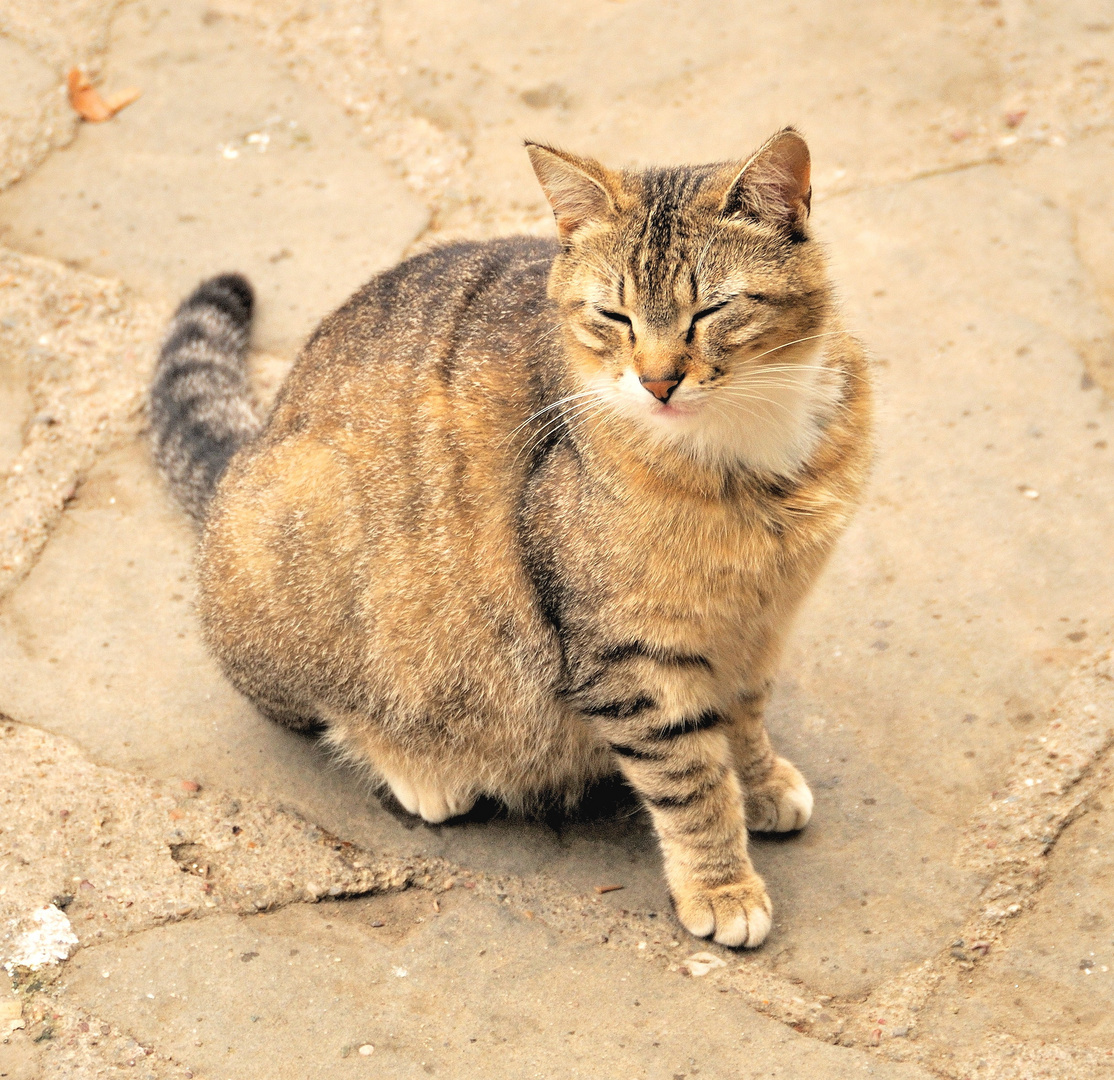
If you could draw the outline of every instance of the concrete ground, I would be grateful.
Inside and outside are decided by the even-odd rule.
[[[958,1080],[1114,1077],[1114,764],[1114,409],[1114,18],[1102,0],[962,0],[680,4],[657,0],[463,2],[4,0],[0,11],[0,813],[0,1077],[632,1077],[946,1077]],[[318,319],[376,270],[443,238],[553,229],[520,142],[543,137],[617,165],[737,158],[787,121],[803,129],[814,151],[814,227],[828,245],[850,325],[871,347],[879,390],[880,453],[868,501],[797,623],[769,721],[777,743],[810,777],[818,809],[804,834],[752,844],[777,909],[769,942],[746,955],[689,938],[672,917],[649,824],[619,785],[598,789],[576,816],[520,822],[486,806],[463,821],[431,829],[377,799],[312,741],[268,724],[225,683],[200,644],[192,602],[192,531],[153,475],[143,439],[143,392],[166,315],[198,278],[227,268],[247,271],[261,295],[253,371],[265,400]],[[107,90],[138,85],[144,95],[105,125],[79,124],[59,88],[75,62]]]

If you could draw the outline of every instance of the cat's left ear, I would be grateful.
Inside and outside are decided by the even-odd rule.
[[[610,215],[615,209],[612,197],[607,185],[608,177],[607,171],[592,159],[579,157],[541,144],[527,142],[526,147],[537,178],[553,210],[561,237],[565,241],[578,229],[587,224]]]
[[[724,198],[721,211],[726,216],[740,215],[798,231],[802,230],[809,215],[812,190],[810,154],[804,138],[792,128],[786,128],[775,135],[753,155],[731,184]]]

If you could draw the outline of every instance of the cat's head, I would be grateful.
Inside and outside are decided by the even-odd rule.
[[[532,164],[555,213],[562,246],[550,279],[550,293],[563,315],[568,356],[583,385],[579,414],[603,416],[610,410],[636,422],[650,438],[666,441],[706,459],[742,461],[764,471],[787,473],[799,465],[811,442],[807,428],[812,388],[824,382],[815,358],[832,302],[823,255],[809,237],[810,157],[804,138],[786,128],[745,162],[617,172],[591,160],[538,144],[527,144]]]

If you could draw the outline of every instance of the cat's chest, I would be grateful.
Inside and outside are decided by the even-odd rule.
[[[719,607],[731,610],[746,599],[755,600],[778,589],[779,582],[797,573],[802,554],[820,538],[819,522],[800,520],[789,500],[780,492],[751,494],[737,499],[704,501],[666,498],[628,505],[626,513],[617,513],[597,522],[598,573],[608,575],[615,586],[604,589],[612,595],[628,585],[647,599],[682,610],[710,612]]]

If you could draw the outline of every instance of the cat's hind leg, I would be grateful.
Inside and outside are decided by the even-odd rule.
[[[774,753],[763,721],[763,711],[768,695],[768,689],[757,692],[740,694],[731,713],[731,734],[735,768],[744,792],[747,828],[755,832],[783,832],[799,830],[806,826],[811,818],[813,807],[813,796],[803,776],[792,763]]]
[[[375,782],[388,788],[395,799],[406,811],[433,825],[467,813],[475,803],[480,792],[473,780],[476,771],[463,761],[449,767],[432,759],[409,752],[397,743],[382,736],[365,718],[355,714],[330,710],[326,739],[342,758],[368,772]]]
[[[406,771],[393,762],[390,766],[378,765],[377,769],[394,797],[407,812],[420,817],[428,823],[435,824],[467,813],[475,803],[477,796],[469,787],[414,770]]]

